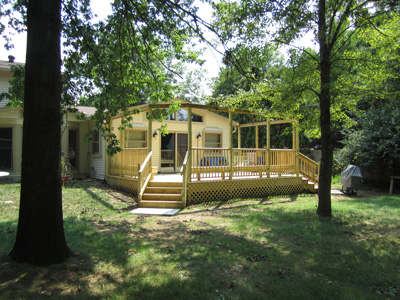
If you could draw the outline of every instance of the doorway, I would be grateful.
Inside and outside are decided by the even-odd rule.
[[[72,168],[78,168],[78,131],[73,129],[70,129],[69,132],[69,137],[68,154],[69,162]]]
[[[161,173],[174,172],[178,172],[181,167],[188,148],[188,137],[187,133],[170,133],[161,137]]]
[[[13,159],[12,152],[12,128],[0,128],[0,170],[12,170],[12,163]]]

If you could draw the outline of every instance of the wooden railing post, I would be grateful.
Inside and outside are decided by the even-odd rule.
[[[147,134],[148,146],[148,152],[152,151],[152,108],[149,109],[148,124],[148,130]]]
[[[229,180],[232,180],[233,176],[233,163],[234,165],[233,158],[233,124],[232,113],[233,112],[229,111],[229,122],[230,126],[229,136],[229,150],[230,154],[229,165]]]
[[[192,164],[192,123],[192,109],[190,106],[188,109],[188,149],[189,153],[188,165],[188,170],[189,174],[188,177],[188,182],[191,182]]]
[[[120,154],[121,152],[120,167],[120,176],[122,177],[124,176],[123,167],[124,159],[123,161],[124,155],[124,149],[125,145],[124,138],[124,131],[123,129],[120,133],[121,145],[121,150]],[[122,122],[122,117],[121,119],[121,124]]]
[[[139,205],[142,199],[141,194],[142,196],[141,189],[142,189],[141,184],[141,179],[142,175],[140,171],[141,166],[140,165],[139,163],[138,166],[138,203]]]
[[[270,139],[270,119],[268,116],[267,121],[267,126],[266,130],[267,138],[266,136],[267,143],[266,148],[267,146],[266,169],[266,174],[269,179],[270,175],[270,168],[271,162],[270,164],[271,156]]]

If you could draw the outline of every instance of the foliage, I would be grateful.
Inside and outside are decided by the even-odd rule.
[[[170,83],[173,87],[173,92],[174,96],[188,101],[192,103],[202,104],[206,99],[205,89],[206,84],[207,70],[202,67],[204,66],[197,66],[193,64],[186,64],[182,61],[177,61],[174,63],[167,64],[169,69],[175,70],[173,71],[167,72],[167,77]]]
[[[7,104],[8,107],[19,107],[23,108],[24,90],[25,69],[24,66],[18,65],[11,65],[11,71],[12,77],[10,81],[10,86],[7,92],[0,93],[0,101],[6,99],[10,101]]]
[[[351,70],[356,64],[370,69],[370,61],[361,59],[352,51],[347,53],[352,36],[370,28],[379,31],[380,25],[397,14],[399,6],[392,1],[366,1],[360,2],[355,0],[345,1],[323,0],[316,1],[290,1],[222,1],[213,4],[217,9],[216,24],[225,43],[232,40],[251,45],[272,42],[279,45],[285,45],[290,47],[288,67],[281,80],[270,80],[261,84],[255,92],[247,93],[240,90],[236,95],[221,100],[226,101],[233,106],[246,100],[251,102],[255,112],[273,117],[270,111],[261,108],[260,99],[269,97],[275,104],[275,114],[279,114],[286,119],[290,117],[298,119],[303,117],[301,108],[305,107],[307,113],[311,112],[310,120],[318,120],[321,132],[322,160],[320,172],[319,204],[316,214],[331,217],[330,189],[333,160],[333,149],[332,128],[333,123],[344,116],[343,108],[356,103],[353,98],[342,97],[343,91],[357,93],[357,84],[346,76],[342,69]],[[295,41],[311,31],[315,40],[319,47],[318,51],[312,51],[303,46],[296,46]],[[317,114],[307,107],[317,106]],[[373,69],[378,65],[372,59]],[[382,80],[384,76],[373,76]],[[352,79],[357,77],[350,73]]]
[[[231,50],[229,56],[225,55],[224,61],[225,65],[220,70],[217,78],[214,78],[212,96],[209,100],[209,104],[226,106],[249,109],[254,109],[254,102],[243,98],[243,101],[230,101],[230,97],[236,93],[252,93],[254,83],[269,79],[273,80],[279,78],[283,68],[283,57],[277,50],[267,45],[259,48],[241,47],[237,47]],[[271,145],[277,148],[283,148],[291,146],[291,130],[287,130],[289,126],[271,126]],[[242,129],[241,142],[241,146],[249,148],[255,147],[255,128]],[[241,124],[251,123],[266,120],[255,115],[233,114],[233,119]],[[266,144],[266,129],[264,125],[259,128],[259,147],[264,147]],[[263,109],[269,109],[271,105],[269,97],[260,97],[258,104]],[[234,144],[237,143],[237,134],[234,137]]]
[[[400,100],[382,100],[371,103],[371,107],[363,113],[358,113],[358,126],[354,128],[348,129],[344,142],[345,146],[340,153],[340,161],[344,164],[354,164],[366,169],[383,171],[391,173],[400,170]]]

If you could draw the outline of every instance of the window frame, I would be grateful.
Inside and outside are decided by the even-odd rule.
[[[204,132],[204,147],[209,148],[222,148],[222,132],[213,132],[208,131]],[[207,136],[211,136],[211,135],[215,136],[219,136],[219,142],[217,147],[213,146],[212,147],[207,145],[211,142],[207,142]],[[214,143],[212,144],[217,144],[215,143]]]
[[[93,133],[91,144],[91,155],[94,156],[101,156],[101,148],[100,137],[100,133],[97,129],[97,131]],[[98,146],[96,147],[98,151],[97,152],[93,150],[96,144]]]
[[[129,130],[125,130],[124,133],[123,149],[139,149],[146,148],[148,144],[147,130],[143,130],[127,129]],[[127,137],[132,133],[139,133],[137,132],[143,133],[144,137],[144,140],[130,140],[132,141],[127,140]],[[127,147],[128,142],[129,143],[143,143],[143,147]]]

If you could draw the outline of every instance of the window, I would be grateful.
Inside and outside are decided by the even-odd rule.
[[[176,112],[172,114],[168,114],[165,116],[167,121],[188,121],[188,111],[185,109],[180,108],[177,112]],[[203,122],[203,117],[200,115],[193,113],[192,114],[192,122]],[[168,110],[166,109],[163,111],[167,112]]]
[[[137,131],[129,130],[124,132],[124,148],[145,148],[147,144],[146,137],[146,131]]]
[[[188,111],[187,111],[183,109],[179,109],[177,113],[177,120],[180,121],[188,121]]]
[[[100,153],[100,138],[99,131],[98,131],[93,134],[92,145],[92,155],[99,155]]]
[[[218,148],[222,147],[221,146],[221,136],[220,134],[206,133],[205,136],[205,147]]]
[[[12,168],[12,128],[0,128],[0,169],[7,170],[11,170]]]
[[[192,113],[192,121],[195,122],[203,122],[203,117],[199,115]]]
[[[171,114],[167,114],[166,116],[166,120],[175,120],[175,113]],[[167,111],[169,110],[164,110]]]

